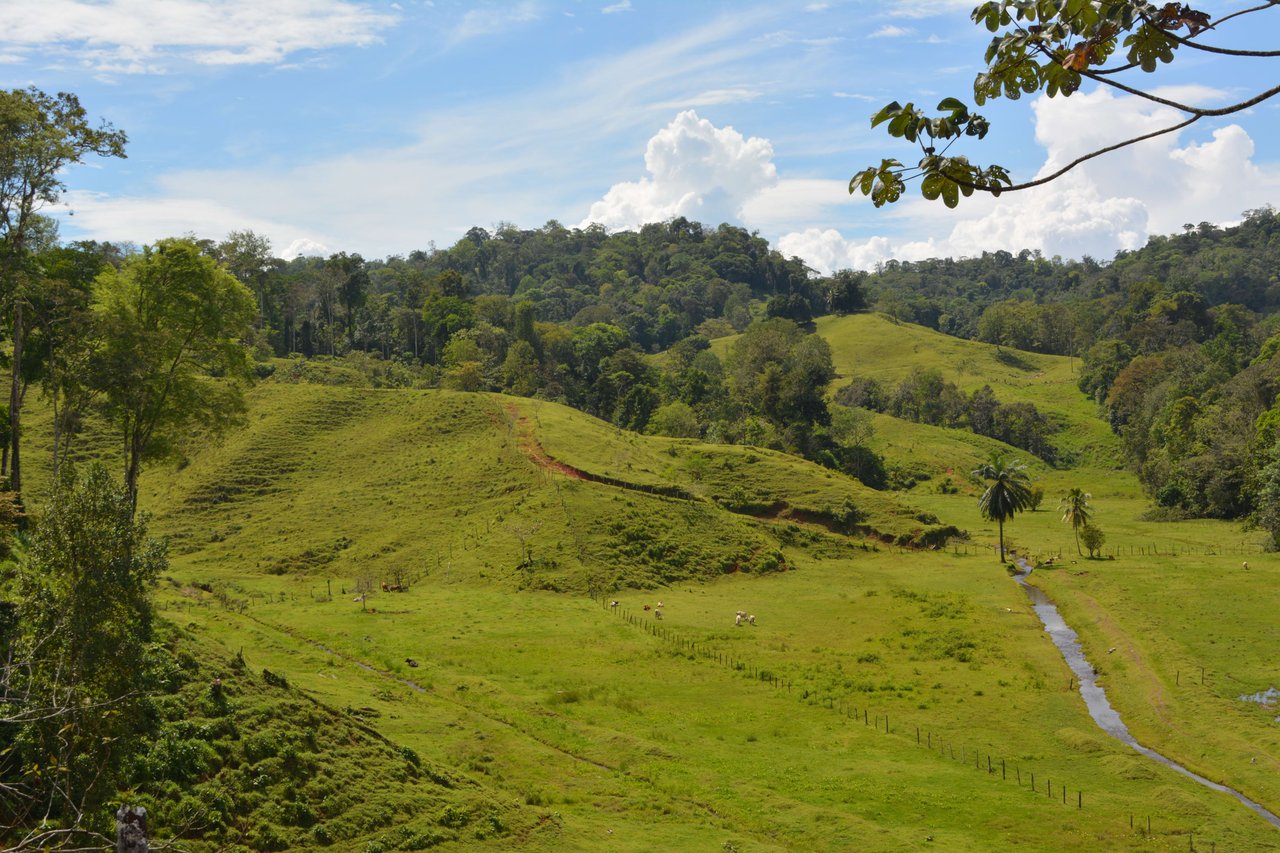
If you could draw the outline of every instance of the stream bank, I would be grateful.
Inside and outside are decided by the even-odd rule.
[[[1138,742],[1129,731],[1117,711],[1111,706],[1103,688],[1097,684],[1097,670],[1086,658],[1077,634],[1065,621],[1054,604],[1039,588],[1028,583],[1026,579],[1034,568],[1021,556],[1013,556],[1015,563],[1022,571],[1013,577],[1025,590],[1039,619],[1079,683],[1080,694],[1093,720],[1104,732],[1151,759],[1172,769],[1211,789],[1231,795],[1280,830],[1280,817],[1235,789],[1212,781],[1190,770],[1168,757]]]

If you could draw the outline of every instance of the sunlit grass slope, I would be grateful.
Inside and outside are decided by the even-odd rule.
[[[1119,442],[1097,415],[1097,406],[1077,389],[1079,359],[1018,351],[954,337],[915,325],[898,322],[882,314],[865,314],[819,317],[815,331],[830,343],[835,367],[840,377],[867,376],[886,382],[899,382],[917,368],[937,370],[967,393],[989,384],[1001,402],[1030,402],[1047,415],[1055,416],[1066,428],[1055,437],[1055,443],[1091,462],[1115,464],[1119,459]],[[844,382],[838,378],[833,386],[838,387]]]
[[[1162,770],[1102,735],[1093,725],[1022,594],[989,557],[885,550],[814,527],[727,511],[718,500],[732,488],[797,507],[880,497],[822,469],[762,451],[631,436],[559,406],[489,395],[267,384],[254,389],[249,427],[198,453],[179,471],[150,470],[143,496],[157,531],[174,534],[173,575],[214,592],[163,591],[164,614],[202,638],[244,651],[252,666],[279,672],[328,707],[352,712],[390,740],[533,811],[522,847],[538,850],[750,849],[984,850],[1014,845],[1035,850],[1184,848],[1190,831],[1227,849],[1262,849],[1276,840],[1272,830],[1228,799]],[[969,495],[938,495],[921,485],[907,499],[927,511],[979,525]],[[928,437],[937,459],[985,448]],[[548,464],[551,458],[622,485],[579,479]],[[1129,829],[1129,815],[1152,816],[1155,839]],[[611,597],[650,630],[631,624],[603,605]],[[1050,513],[1038,513],[1036,534],[1061,533]],[[405,593],[379,591],[379,582],[413,578]],[[757,616],[756,627],[734,627],[737,609]],[[640,487],[676,487],[681,495],[646,493]],[[642,606],[665,602],[660,623]],[[365,601],[352,600],[361,585],[374,588]]]
[[[518,408],[534,426],[534,434],[542,449],[551,457],[578,470],[645,487],[674,488],[691,497],[708,499],[733,510],[763,515],[833,518],[847,503],[857,508],[859,527],[876,536],[901,542],[935,539],[944,534],[930,518],[897,497],[870,489],[855,479],[786,453],[752,447],[708,444],[692,440],[636,435],[562,406],[522,400]]]
[[[656,592],[610,591],[646,631],[585,596],[514,590],[509,584],[430,576],[403,593],[377,593],[363,606],[339,594],[329,601],[311,577],[238,575],[207,564],[202,575],[235,605],[224,609],[213,596],[164,597],[165,612],[202,635],[241,646],[253,664],[275,670],[331,707],[360,709],[364,719],[393,741],[536,809],[554,833],[529,838],[527,850],[737,849],[983,850],[1013,846],[1036,850],[1182,849],[1190,832],[1225,849],[1265,849],[1275,832],[1225,796],[1207,791],[1127,750],[1095,729],[1021,592],[982,558],[864,552],[822,532],[785,549],[794,572],[728,576],[711,583],[678,583]],[[1152,815],[1154,839],[1129,829],[1129,814]],[[738,608],[757,616],[756,627],[733,627]],[[642,607],[662,599],[665,618],[659,624]],[[790,690],[761,680],[761,670],[790,682]]]
[[[197,454],[178,471],[154,469],[144,483],[143,507],[153,512],[155,530],[171,537],[174,564],[195,569],[210,564],[266,575],[341,576],[391,580],[423,576],[493,578],[555,589],[585,590],[589,585],[651,585],[687,577],[784,568],[775,540],[753,519],[721,510],[714,502],[673,498],[604,484],[556,477],[532,457],[517,426],[518,401],[497,396],[436,391],[389,391],[266,382],[252,391],[248,426]],[[559,416],[567,423],[591,418],[565,408]]]

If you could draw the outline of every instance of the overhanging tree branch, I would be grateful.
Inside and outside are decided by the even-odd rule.
[[[900,200],[908,182],[918,177],[921,194],[928,200],[940,199],[949,207],[957,206],[959,198],[980,191],[995,195],[1045,185],[1090,160],[1138,143],[1182,130],[1201,119],[1235,115],[1280,94],[1280,85],[1272,86],[1244,100],[1221,107],[1204,107],[1182,102],[1114,78],[1115,74],[1137,68],[1149,74],[1172,62],[1180,45],[1230,57],[1280,57],[1280,51],[1254,51],[1205,45],[1194,40],[1197,34],[1213,28],[1208,15],[1183,4],[1153,5],[1145,0],[1106,0],[1088,4],[1029,3],[1018,0],[992,0],[974,8],[971,19],[996,34],[985,53],[987,69],[974,79],[974,96],[979,107],[989,98],[1018,98],[1021,94],[1072,95],[1084,79],[1187,115],[1185,121],[1097,148],[1039,179],[1015,183],[1002,166],[995,164],[982,168],[963,156],[948,154],[961,136],[984,138],[990,124],[955,98],[946,98],[936,107],[943,114],[930,117],[910,104],[890,103],[871,118],[873,128],[883,123],[891,136],[919,143],[923,155],[913,167],[888,158],[855,174],[848,190],[870,196],[877,207]],[[1274,0],[1223,16],[1221,22],[1280,6],[1280,0]],[[1123,47],[1128,61],[1107,69],[1107,59]],[[1185,27],[1189,37],[1175,32]]]

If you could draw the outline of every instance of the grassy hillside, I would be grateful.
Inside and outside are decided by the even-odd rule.
[[[817,319],[814,330],[829,343],[837,376],[831,387],[836,390],[855,376],[866,376],[892,385],[900,382],[916,369],[935,369],[968,394],[988,384],[1002,403],[1028,402],[1055,419],[1064,429],[1053,438],[1056,445],[1072,453],[1084,464],[1118,468],[1120,461],[1120,441],[1097,415],[1097,406],[1077,389],[1079,359],[1020,351],[953,337],[921,326],[896,321],[884,314],[864,313],[844,316],[828,315]],[[713,340],[711,349],[723,359],[729,352],[737,335]]]
[[[334,732],[335,740],[306,747],[345,768],[362,748],[388,758],[372,776],[333,777],[352,792],[334,849],[512,848],[535,850],[810,849],[1183,849],[1212,841],[1223,849],[1273,849],[1277,833],[1233,801],[1143,759],[1097,731],[1023,595],[982,547],[915,552],[838,534],[810,518],[850,500],[881,533],[965,526],[985,545],[995,532],[977,518],[972,493],[943,494],[935,487],[950,469],[959,482],[992,443],[968,434],[877,418],[877,440],[891,460],[913,461],[935,475],[905,495],[875,493],[835,473],[774,452],[631,435],[561,406],[493,395],[264,383],[252,392],[248,426],[219,444],[195,451],[180,469],[152,467],[143,480],[142,505],[154,514],[153,531],[172,536],[172,584],[160,589],[161,613],[188,634],[200,667],[192,700],[241,648],[248,670],[226,676],[245,732],[280,730],[279,743],[293,743],[285,721]],[[1221,617],[1244,613],[1224,648],[1187,642],[1209,621],[1208,611],[1181,619],[1173,602],[1143,620],[1114,619],[1119,631],[1145,635],[1114,682],[1122,710],[1145,701],[1151,661],[1174,651],[1190,667],[1264,629],[1270,592],[1249,603],[1239,585],[1214,589]],[[1092,490],[1111,548],[1155,541],[1207,548],[1236,533],[1224,523],[1154,524],[1130,476],[1085,468],[1036,472],[1052,494],[1076,481]],[[1106,616],[1158,582],[1163,557],[1144,563],[1137,587],[1125,581],[1128,556],[1080,576],[1097,611],[1073,600],[1075,575],[1045,576],[1070,618],[1099,624],[1082,630],[1095,661],[1115,644]],[[1280,753],[1257,714],[1227,717],[1221,737],[1190,727],[1159,745],[1202,744],[1192,766],[1240,785],[1273,808],[1279,795],[1261,772],[1235,773],[1244,742],[1274,765]],[[304,814],[282,815],[250,797],[220,839],[256,848],[321,846]],[[1051,511],[1018,515],[1006,532],[1021,548],[1069,552],[1070,532]],[[226,742],[232,762],[194,774],[191,786],[222,780],[243,791],[257,758]],[[1168,715],[1134,722],[1143,737],[1216,706],[1164,703]],[[279,778],[269,784],[294,785],[313,814],[335,782]],[[1265,649],[1228,672],[1252,684],[1265,680]],[[287,690],[262,681],[262,668],[286,677]],[[183,791],[174,789],[156,808],[176,809]],[[739,609],[756,616],[755,627],[733,625]],[[405,793],[380,784],[417,778]],[[1212,559],[1180,579],[1221,568]],[[405,592],[382,592],[381,583],[408,583]],[[413,778],[402,747],[420,760]]]
[[[370,708],[326,706],[290,684],[286,675],[263,668],[255,658],[231,650],[190,621],[188,630],[168,629],[167,644],[172,652],[171,693],[157,698],[153,710],[163,722],[139,762],[140,791],[133,799],[147,808],[154,838],[180,839],[182,849],[193,851],[298,850],[333,846],[339,849],[509,849],[519,838],[553,831],[536,809],[512,802],[494,790],[389,740],[369,725],[377,713]],[[201,592],[189,586],[167,600],[197,600]]]
[[[856,520],[846,526],[893,542],[940,541],[948,534],[930,517],[893,496],[867,488],[860,481],[788,454],[755,447],[708,444],[691,440],[637,435],[564,407],[527,401],[511,402],[533,426],[532,437],[549,457],[587,475],[606,475],[614,481],[675,492],[693,498],[710,499],[732,511],[756,515],[813,519],[841,529],[838,518],[845,507],[853,507]]]
[[[872,493],[825,469],[763,451],[634,436],[555,405],[495,396],[267,383],[254,390],[249,426],[175,471],[149,471],[142,496],[158,530],[174,535],[173,574],[214,592],[165,591],[163,612],[213,648],[234,648],[331,709],[351,715],[424,761],[526,809],[502,819],[526,849],[838,849],[876,839],[876,849],[984,849],[1012,844],[1043,850],[1184,846],[1187,832],[1236,848],[1265,847],[1272,831],[1230,801],[1145,762],[1096,731],[1022,595],[988,556],[888,551],[791,518],[762,518],[723,507],[732,488],[795,507],[823,507],[848,495],[887,522],[921,510],[983,531],[967,495],[940,495],[921,484],[905,499]],[[982,455],[981,440],[922,428],[910,440],[883,425],[879,440],[929,445],[938,464]],[[1129,830],[1129,814],[1152,815],[1155,840]],[[1039,512],[1034,536],[1062,533],[1054,515]],[[382,581],[412,580],[405,593],[381,592]],[[737,609],[757,616],[755,628],[733,626]],[[1022,515],[1010,532],[1032,538]],[[663,620],[642,608],[663,600]],[[590,586],[606,591],[598,602],[581,593]]]
[[[1030,402],[1045,414],[1057,417],[1066,429],[1055,437],[1055,443],[1094,464],[1118,462],[1119,441],[1097,415],[1095,405],[1076,388],[1078,359],[997,348],[993,345],[951,337],[924,327],[897,322],[882,313],[819,317],[816,332],[830,343],[835,368],[841,377],[868,376],[886,382],[899,382],[915,368],[934,369],[968,393],[989,383],[1000,402]]]

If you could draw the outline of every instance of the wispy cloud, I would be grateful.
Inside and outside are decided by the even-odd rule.
[[[884,25],[867,36],[869,38],[897,38],[914,34],[914,29],[901,27],[894,25]]]
[[[833,97],[845,99],[852,99],[870,102],[878,100],[876,97],[858,93],[853,93],[841,91],[836,91],[832,93]]]
[[[916,19],[928,18],[940,15],[957,15],[966,16],[974,7],[974,0],[893,0],[886,10],[891,16]]]
[[[805,7],[805,11],[813,13],[820,12],[830,8],[830,4],[823,2],[815,2],[807,4]]]
[[[810,85],[813,69],[793,67],[794,54],[777,54],[777,46],[749,37],[782,14],[769,7],[735,13],[627,50],[565,65],[552,81],[502,97],[470,100],[416,116],[408,143],[392,146],[368,146],[282,168],[198,169],[167,173],[129,196],[75,198],[75,216],[66,229],[96,239],[149,241],[184,229],[217,238],[233,227],[254,227],[283,247],[300,240],[376,255],[421,248],[427,240],[458,237],[471,225],[507,221],[534,226],[553,216],[567,222],[580,219],[604,188],[631,175],[654,129],[672,120],[672,103],[725,103],[755,98],[757,90],[740,85],[742,79],[782,79],[789,68],[796,78],[784,85]],[[195,211],[178,218],[175,211]]]
[[[634,11],[631,0],[620,0],[620,1],[604,7],[601,11],[604,14],[611,14]]]
[[[657,108],[685,109],[693,107],[749,101],[760,97],[762,93],[757,90],[744,87],[729,88],[709,90],[685,97],[676,98],[655,104]]]
[[[6,55],[25,58],[34,54],[55,64],[64,58],[103,74],[153,74],[166,72],[174,63],[187,62],[208,65],[276,64],[298,51],[369,45],[379,41],[379,33],[397,22],[398,15],[376,10],[366,3],[343,0],[325,0],[266,3],[249,0],[206,2],[199,0],[8,0],[0,6],[0,47]]]
[[[449,35],[449,44],[456,44],[475,38],[497,34],[537,20],[541,15],[536,3],[526,0],[513,6],[500,5],[491,7],[472,9],[465,13]]]

